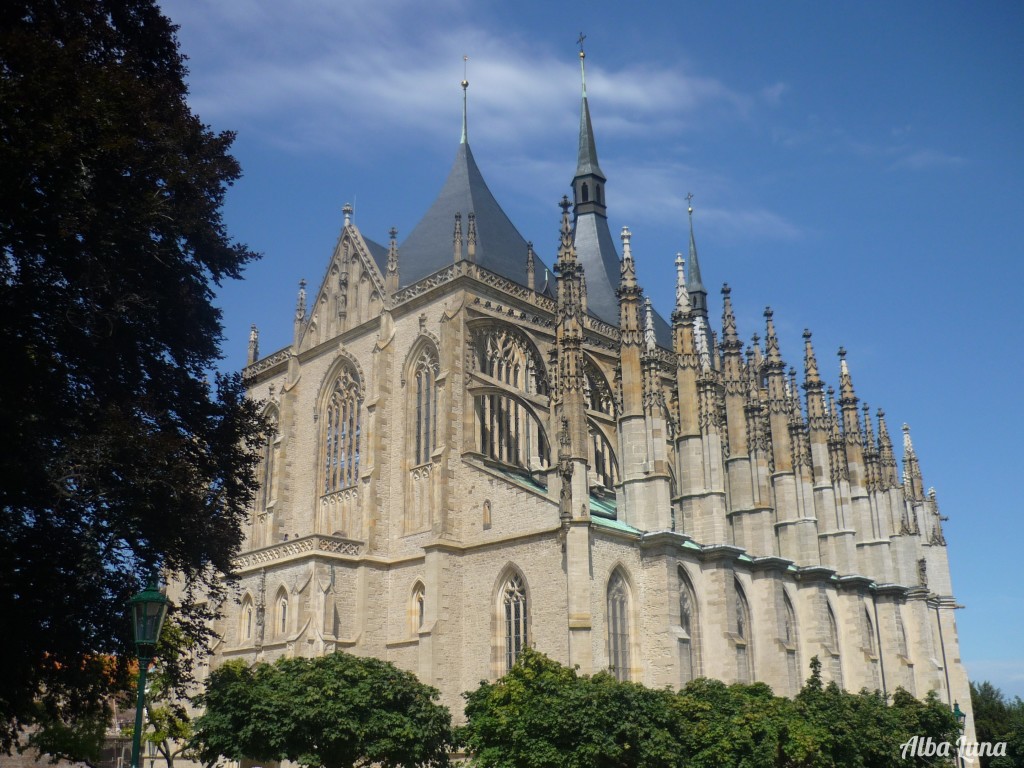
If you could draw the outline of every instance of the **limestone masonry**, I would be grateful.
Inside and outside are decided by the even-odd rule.
[[[636,281],[628,228],[613,240],[606,217],[605,186],[584,89],[573,200],[563,199],[560,243],[552,276],[488,191],[464,132],[452,170],[434,204],[404,242],[379,245],[363,236],[346,208],[345,223],[321,284],[308,295],[301,284],[291,346],[261,357],[254,325],[245,372],[251,397],[262,402],[275,429],[264,446],[261,482],[246,545],[236,563],[241,600],[227,603],[214,662],[319,655],[338,649],[388,659],[441,690],[444,703],[460,718],[463,692],[502,675],[526,645],[588,673],[602,670],[655,687],[683,685],[696,676],[767,683],[779,694],[796,694],[817,655],[827,678],[850,690],[905,688],[921,698],[931,690],[969,710],[968,680],[960,660],[947,551],[934,491],[926,491],[908,429],[902,428],[902,479],[886,416],[861,407],[842,351],[836,393],[822,380],[810,333],[805,332],[802,380],[783,362],[770,309],[765,311],[764,341],[740,342],[727,285],[720,331],[712,331],[691,220],[688,258],[676,257],[676,303],[667,322],[653,309]]]

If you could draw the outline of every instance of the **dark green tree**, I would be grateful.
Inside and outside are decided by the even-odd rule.
[[[254,449],[261,426],[255,407],[245,399],[239,376],[212,377],[222,341],[221,313],[212,303],[214,289],[225,279],[234,279],[256,254],[229,239],[220,214],[226,188],[240,173],[228,151],[233,137],[205,127],[186,105],[185,67],[172,25],[151,0],[7,0],[0,10],[0,332],[0,433],[5,441],[0,467],[0,751],[11,748],[19,728],[43,720],[69,726],[101,716],[111,692],[125,689],[128,658],[133,657],[125,604],[154,568],[181,578],[187,589],[175,615],[186,634],[199,639],[209,616],[195,596],[217,595],[242,538],[241,526],[253,491]]]
[[[223,757],[236,761],[244,757],[265,761],[287,759],[308,767],[345,768],[374,764],[387,768],[447,766],[453,742],[450,712],[436,701],[440,693],[394,665],[377,659],[336,653],[313,659],[298,658],[280,659],[274,665],[258,664],[251,668],[242,662],[229,662],[213,672],[199,701],[206,711],[195,721],[195,743],[197,754],[208,763]]]
[[[1003,692],[987,681],[975,684],[973,681],[970,686],[976,738],[978,742],[994,745],[1001,742],[1006,743],[1005,756],[979,755],[981,768],[1024,768],[1024,701],[1019,696],[1011,701],[1004,696]]]
[[[467,725],[460,730],[460,738],[473,758],[473,764],[485,768],[613,768],[684,766],[685,755],[678,737],[673,695],[670,691],[649,689],[636,683],[620,682],[605,671],[591,677],[582,676],[538,652],[526,649],[510,671],[495,683],[484,682],[466,696]]]

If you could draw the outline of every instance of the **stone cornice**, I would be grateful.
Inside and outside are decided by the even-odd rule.
[[[242,575],[249,571],[264,567],[269,564],[279,564],[313,554],[348,560],[358,557],[363,551],[365,542],[334,536],[315,534],[282,542],[245,553],[232,560],[232,575]]]

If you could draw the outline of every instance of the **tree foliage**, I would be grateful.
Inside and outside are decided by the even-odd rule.
[[[979,755],[981,768],[1024,768],[1024,700],[1016,696],[1012,701],[1007,699],[1002,692],[987,680],[977,684],[971,682],[971,700],[977,741],[992,744],[1002,742],[1006,744],[1006,756]]]
[[[890,704],[877,692],[846,693],[833,684],[823,685],[816,659],[810,679],[795,700],[776,696],[766,684],[732,685],[698,678],[679,692],[649,689],[635,683],[619,682],[605,672],[587,678],[533,651],[525,651],[508,675],[494,683],[484,682],[467,696],[467,723],[459,734],[475,765],[484,768],[541,768],[597,766],[608,768],[891,768],[907,765],[900,746],[914,735],[939,741],[954,741],[958,729],[949,709],[932,696],[922,703],[900,689]],[[908,758],[919,766],[940,762],[935,758]]]
[[[240,661],[226,663],[211,674],[200,700],[206,711],[195,721],[197,754],[207,763],[222,758],[238,760],[244,757],[265,761],[288,759],[307,767],[344,768],[374,764],[385,768],[446,766],[453,743],[450,712],[436,701],[440,693],[389,663],[339,652],[313,659],[283,658],[271,665],[261,663],[251,667]]]
[[[229,239],[220,214],[226,188],[240,173],[228,152],[233,136],[206,128],[186,105],[185,69],[173,27],[151,0],[7,0],[0,11],[0,342],[0,432],[7,443],[0,455],[0,606],[4,628],[0,642],[0,749],[11,747],[19,728],[41,720],[70,724],[101,716],[109,694],[126,686],[126,659],[133,656],[125,605],[153,568],[180,576],[187,588],[176,618],[189,636],[202,636],[206,617],[193,595],[215,592],[241,542],[241,527],[253,490],[254,449],[261,423],[237,376],[208,379],[222,340],[220,313],[212,304],[213,290],[222,280],[236,278],[255,254]],[[116,670],[104,669],[99,659],[119,659]]]

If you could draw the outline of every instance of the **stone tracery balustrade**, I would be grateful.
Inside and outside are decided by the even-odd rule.
[[[329,553],[352,556],[358,556],[363,548],[363,542],[335,536],[315,534],[309,536],[282,542],[247,553],[235,558],[232,563],[235,573],[287,558],[308,553]]]

